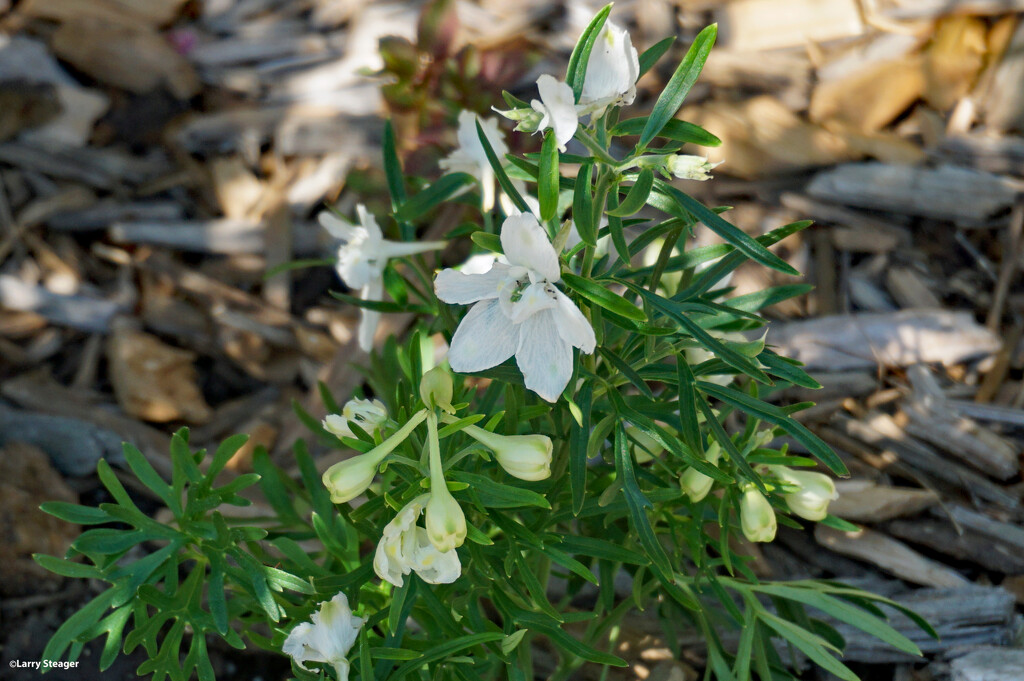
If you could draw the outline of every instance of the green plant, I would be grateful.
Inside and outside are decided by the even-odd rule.
[[[715,42],[715,26],[701,31],[648,116],[619,120],[620,108],[632,101],[636,78],[669,50],[668,40],[637,56],[626,33],[609,22],[610,5],[587,27],[571,57],[565,82],[542,80],[539,100],[528,104],[506,94],[507,114],[524,130],[544,133],[541,151],[524,157],[495,153],[502,133],[474,116],[462,117],[459,148],[447,161],[456,171],[409,195],[390,128],[385,131],[384,158],[394,218],[383,230],[410,242],[417,224],[444,202],[458,199],[482,218],[447,235],[470,238],[480,252],[505,255],[484,273],[444,270],[434,278],[423,254],[429,245],[386,242],[373,217],[360,210],[360,226],[323,219],[348,241],[340,252],[339,273],[362,288],[362,297],[338,296],[370,312],[363,324],[375,325],[378,314],[410,310],[420,317],[404,343],[389,337],[365,371],[375,401],[356,399],[342,406],[323,389],[330,416],[322,422],[298,408],[297,413],[322,445],[357,451],[319,477],[302,441],[294,446],[301,479],[288,479],[258,451],[253,474],[216,489],[211,482],[243,440],[228,439],[202,473],[203,454],[189,451],[185,431],[172,439],[173,480],[166,484],[133,448],[125,450],[132,472],[173,511],[173,523],[160,524],[140,513],[104,462],[99,475],[117,503],[90,508],[50,503],[48,512],[82,524],[127,523],[128,529],[90,529],[73,545],[69,558],[84,556],[92,565],[39,556],[40,563],[65,576],[102,578],[112,585],[64,625],[47,648],[46,657],[77,656],[84,641],[108,634],[101,664],[111,663],[130,619],[126,650],[142,643],[151,657],[138,671],[175,679],[212,676],[205,656],[206,635],[291,654],[296,678],[316,678],[306,664],[324,664],[321,674],[387,681],[406,679],[568,679],[583,665],[624,666],[613,650],[624,616],[637,609],[656,615],[671,646],[683,627],[702,633],[707,647],[707,679],[795,679],[781,650],[796,650],[841,679],[857,678],[839,659],[843,642],[830,620],[861,629],[908,653],[919,653],[914,643],[886,623],[880,605],[901,610],[934,635],[926,623],[886,598],[827,581],[768,582],[757,578],[735,540],[771,541],[778,523],[801,527],[789,514],[848,530],[853,526],[826,513],[835,488],[824,474],[800,471],[821,464],[838,476],[846,473],[840,458],[792,416],[808,404],[780,408],[762,400],[763,391],[789,386],[819,387],[800,367],[748,332],[763,326],[760,309],[808,291],[804,285],[784,285],[740,297],[721,285],[734,269],[749,259],[791,275],[796,272],[768,248],[810,223],[790,223],[755,240],[659,175],[701,180],[713,166],[704,159],[677,153],[687,143],[716,146],[713,134],[674,117]],[[256,527],[234,521],[217,507],[246,503],[236,492],[257,480],[275,515]],[[716,232],[726,243],[687,251],[679,248],[698,222]],[[512,205],[504,218],[484,199],[493,182]],[[536,639],[547,639],[557,661],[543,670],[534,655]],[[435,367],[433,337],[440,332],[451,343],[447,363]],[[771,444],[787,434],[813,457]],[[572,137],[589,152],[583,157],[558,150]],[[623,573],[632,584],[628,597],[615,593],[614,580]],[[162,548],[131,560],[132,548],[147,542]],[[177,666],[187,628],[191,636],[183,665]],[[617,159],[612,142],[632,149]]]

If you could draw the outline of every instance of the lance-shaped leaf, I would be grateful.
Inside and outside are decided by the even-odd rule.
[[[621,217],[627,217],[636,213],[645,205],[652,189],[654,180],[653,171],[649,168],[643,168],[639,174],[635,182],[620,205],[616,208],[607,211],[608,216]]]
[[[567,69],[566,82],[572,87],[575,100],[578,104],[582,93],[588,62],[596,41],[611,11],[612,4],[608,4],[598,12],[581,35],[571,54]]]
[[[567,286],[591,302],[612,312],[624,318],[642,322],[647,319],[642,309],[638,307],[621,296],[609,290],[597,282],[565,271],[561,276]]]
[[[487,137],[478,119],[476,123],[477,134],[489,163],[494,171],[497,180],[502,189],[509,197],[518,210],[525,213],[530,212],[530,208],[516,188],[512,184],[510,180]]]
[[[541,220],[546,222],[554,217],[557,209],[559,190],[559,165],[557,141],[553,130],[548,130],[545,135],[542,147],[538,176],[538,195],[540,206]]]
[[[638,149],[643,149],[675,115],[689,91],[698,78],[717,36],[717,25],[713,24],[700,32],[654,106],[639,140]]]

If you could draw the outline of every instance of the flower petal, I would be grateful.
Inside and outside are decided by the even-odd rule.
[[[317,219],[321,226],[333,237],[347,242],[353,239],[356,232],[359,228],[351,224],[329,211],[322,211],[317,215]]]
[[[476,372],[501,364],[515,353],[518,343],[519,330],[502,311],[499,303],[495,300],[477,302],[462,321],[452,339],[448,357],[452,370],[459,372]]]
[[[456,550],[441,552],[436,549],[430,541],[427,531],[419,526],[410,530],[415,533],[416,540],[412,568],[422,580],[430,584],[446,584],[451,583],[458,579],[461,574],[461,563]]]
[[[547,281],[556,282],[560,279],[560,268],[558,258],[546,233],[534,215],[527,213],[509,216],[503,223],[500,237],[505,256],[511,264],[526,267],[540,273]]]
[[[453,269],[446,269],[438,273],[435,279],[435,292],[439,299],[447,303],[456,304],[470,304],[481,300],[497,298],[498,294],[498,285],[506,275],[509,267],[501,263],[494,262],[489,271],[482,274],[466,274]]]
[[[578,126],[578,118],[573,90],[570,86],[547,74],[543,74],[538,79],[537,84],[544,116],[540,124],[539,129],[550,126],[554,131],[559,148],[563,151],[568,141],[572,139]]]
[[[503,305],[503,309],[510,318],[514,324],[518,324],[537,313],[543,310],[554,308],[558,304],[554,292],[558,290],[554,285],[545,281],[530,284],[522,291],[518,300],[512,302],[510,297],[508,303]]]
[[[376,332],[381,316],[381,312],[361,307],[361,318],[358,333],[358,342],[361,349],[369,354],[373,348]],[[382,300],[383,290],[383,278],[372,280],[362,289],[362,300],[378,301]]]
[[[378,241],[383,238],[383,234],[373,214],[369,212],[363,204],[357,204],[357,214],[359,218],[360,224],[367,232],[369,240],[374,241]]]
[[[520,341],[516,353],[516,361],[524,377],[526,387],[550,402],[555,402],[567,385],[573,370],[573,358],[571,346],[560,336],[554,316],[555,310],[544,310],[530,317],[520,325]]]
[[[593,352],[596,345],[596,338],[592,327],[590,323],[578,308],[565,294],[556,289],[556,300],[557,308],[554,312],[555,321],[560,337],[572,346],[580,348],[582,352],[589,354]]]

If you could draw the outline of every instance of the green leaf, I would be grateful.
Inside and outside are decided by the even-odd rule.
[[[582,416],[582,423],[571,426],[570,439],[570,458],[569,467],[573,514],[578,516],[583,507],[585,496],[587,472],[587,448],[592,412],[593,382],[585,381],[578,395],[578,401]]]
[[[517,208],[524,213],[530,213],[531,209],[510,180],[480,124],[478,119],[476,125],[477,134],[489,163],[494,171],[496,179],[503,190]]]
[[[641,77],[654,66],[654,65],[670,48],[676,39],[674,35],[663,39],[643,52],[639,57],[639,76]]]
[[[799,274],[795,269],[756,240],[701,203],[667,183],[660,180],[655,180],[656,194],[651,195],[651,204],[675,216],[685,218],[691,217],[701,222],[749,258],[758,262],[765,266],[794,276]],[[656,195],[663,195],[669,201],[654,201]]]
[[[83,632],[99,620],[101,615],[107,610],[116,595],[115,589],[108,589],[98,595],[65,621],[50,639],[41,655],[42,660],[56,661],[60,659],[71,643]]]
[[[466,186],[475,182],[473,176],[463,173],[452,173],[443,176],[414,195],[402,205],[401,209],[395,214],[396,220],[407,221],[423,217],[430,211],[454,195]]]
[[[777,407],[761,401],[735,389],[706,382],[698,381],[697,386],[700,391],[736,407],[749,414],[780,427],[802,444],[812,454],[837,475],[846,477],[850,473],[842,461],[825,442],[797,421],[787,415]]]
[[[675,116],[689,91],[698,78],[717,36],[717,24],[712,24],[701,31],[659,97],[640,136],[638,149],[643,149],[660,132],[667,122]]]
[[[573,220],[582,241],[591,246],[596,246],[597,238],[593,212],[593,189],[591,185],[591,177],[593,169],[593,163],[585,163],[580,166],[576,179],[573,200]]]
[[[45,569],[56,574],[66,577],[88,579],[103,579],[105,576],[104,571],[95,566],[78,563],[43,554],[33,554],[32,557],[35,562]]]
[[[677,377],[678,403],[681,425],[681,437],[684,443],[698,456],[702,456],[704,452],[702,436],[697,414],[697,396],[695,387],[696,381],[687,361],[681,353],[676,359]]]
[[[479,246],[487,250],[495,253],[502,254],[503,250],[499,235],[481,231],[474,231],[470,236],[471,240]]]
[[[81,525],[90,525],[111,522],[111,517],[104,511],[98,508],[57,501],[50,501],[40,504],[40,510],[65,521]]]
[[[509,482],[499,483],[487,477],[463,471],[453,471],[450,476],[455,480],[469,484],[474,493],[478,495],[483,506],[491,508],[515,508],[532,506],[547,509],[551,508],[550,504],[544,496],[535,492],[515,486]]]
[[[718,147],[723,143],[719,138],[698,125],[678,119],[672,118],[657,132],[656,136],[684,143],[691,143],[699,146],[710,147]],[[639,135],[647,125],[649,117],[645,116],[632,118],[622,121],[612,128],[609,134],[615,136]]]
[[[644,207],[652,189],[654,178],[653,171],[649,168],[643,168],[621,204],[617,208],[607,211],[608,216],[621,217],[627,217],[634,214]]]
[[[846,681],[859,681],[859,677],[827,651],[826,648],[836,650],[823,639],[796,625],[766,611],[759,612],[759,619],[792,644],[820,667]]]
[[[332,297],[336,299],[359,308],[367,309],[385,313],[393,313],[416,312],[423,314],[433,314],[434,310],[430,307],[421,305],[414,305],[388,301],[366,300],[358,297],[332,290],[329,292]]]
[[[265,271],[262,278],[265,281],[285,272],[316,267],[321,267],[328,266],[332,267],[336,265],[336,259],[300,259],[281,263],[270,268]]]
[[[389,681],[399,681],[409,674],[431,663],[445,658],[456,653],[479,645],[504,639],[505,635],[500,632],[487,632],[462,636],[433,647],[428,651],[422,654],[414,660],[408,662],[397,669],[392,675],[388,677]]]
[[[916,644],[904,635],[882,620],[868,612],[849,603],[810,588],[798,588],[777,584],[762,583],[750,587],[755,591],[797,602],[816,608],[842,622],[857,628],[908,654],[920,656],[922,653]]]
[[[503,654],[507,656],[511,654],[518,646],[528,632],[528,629],[519,629],[511,634],[507,635],[500,645]]]
[[[624,318],[636,321],[646,321],[647,318],[642,309],[638,307],[621,296],[609,290],[596,281],[584,278],[568,272],[563,272],[562,278],[566,285],[571,289],[589,301],[614,313]]]
[[[608,4],[598,12],[581,35],[571,54],[567,69],[566,82],[573,89],[575,102],[579,103],[585,80],[585,75],[591,52],[612,8],[612,4]]]
[[[545,222],[555,217],[557,209],[559,194],[559,165],[557,141],[553,129],[549,129],[545,132],[541,153],[538,180],[538,195],[540,206],[540,219]]]
[[[563,630],[557,623],[537,613],[521,612],[516,614],[515,619],[518,623],[532,631],[536,631],[547,636],[561,649],[580,658],[597,664],[618,667],[626,667],[629,663],[615,655],[603,652],[583,643]]]
[[[653,507],[651,503],[642,493],[636,479],[633,460],[628,447],[624,424],[620,421],[615,423],[615,465],[617,478],[622,481],[622,488],[630,515],[631,525],[638,536],[640,542],[649,558],[658,572],[667,577],[673,574],[670,560],[664,548],[658,540],[645,509]]]
[[[391,199],[392,212],[397,212],[399,207],[405,202],[406,196],[402,168],[398,157],[394,132],[392,123],[390,119],[385,121],[382,140],[383,161],[385,174]]]
[[[603,539],[577,534],[568,534],[563,536],[558,546],[570,554],[583,555],[599,559],[635,565],[650,565],[650,560],[635,551],[627,549],[617,544]]]

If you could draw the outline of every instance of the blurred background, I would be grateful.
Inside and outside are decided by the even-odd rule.
[[[31,553],[62,554],[78,530],[36,510],[47,499],[105,501],[93,471],[99,456],[118,464],[122,440],[134,442],[160,471],[168,472],[167,434],[189,425],[195,445],[208,446],[236,431],[254,435],[229,468],[248,472],[255,443],[289,468],[291,442],[305,433],[290,410],[293,399],[320,418],[319,380],[341,401],[362,383],[354,334],[359,312],[327,295],[342,286],[328,265],[264,276],[268,269],[292,260],[332,258],[334,245],[314,220],[326,203],[351,216],[358,201],[382,217],[389,209],[379,152],[384,119],[393,120],[401,156],[414,188],[439,177],[438,163],[455,145],[455,119],[462,108],[489,115],[503,88],[529,101],[540,73],[562,75],[575,40],[602,3],[587,1],[133,0],[0,0],[0,678],[35,679],[38,672],[9,669],[9,660],[36,660],[51,632],[96,589],[47,574],[30,560]],[[769,310],[768,342],[806,363],[825,389],[775,393],[780,404],[816,400],[800,418],[838,450],[853,472],[832,510],[864,527],[860,533],[782,528],[776,544],[748,548],[758,573],[771,578],[836,577],[893,596],[928,616],[944,638],[925,639],[904,617],[893,620],[928,653],[911,661],[845,629],[850,658],[866,679],[1000,681],[1024,678],[1020,606],[1024,601],[1024,536],[1020,458],[1024,434],[1024,291],[1021,285],[1024,153],[1024,0],[623,0],[611,13],[641,51],[669,35],[678,41],[641,82],[630,115],[645,115],[698,30],[718,21],[720,40],[680,115],[722,138],[721,148],[691,151],[722,161],[712,182],[677,184],[711,205],[732,205],[731,220],[753,235],[804,217],[817,224],[777,247],[816,289]],[[633,666],[600,678],[692,681],[704,665],[699,636],[684,629],[667,633],[641,615],[629,621],[618,650]],[[283,679],[289,669],[282,658],[214,649],[210,652],[222,679]],[[138,654],[100,675],[90,645],[78,670],[50,673],[54,681],[133,678]],[[420,233],[436,238],[479,215],[461,204],[423,216]],[[749,266],[732,278],[738,294],[797,280]],[[411,316],[387,314],[379,335],[403,333]],[[509,132],[512,149],[535,150],[540,139]],[[159,504],[136,485],[140,506],[159,517]],[[469,253],[464,243],[444,252],[450,264]]]

